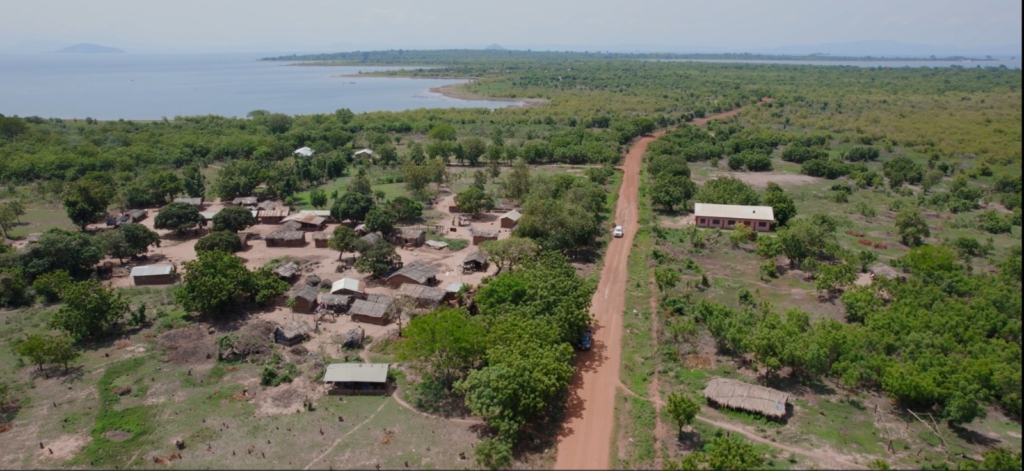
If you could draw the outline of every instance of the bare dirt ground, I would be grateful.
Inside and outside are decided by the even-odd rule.
[[[707,179],[702,179],[698,177],[694,177],[694,182],[698,184],[703,184],[709,179],[724,177],[730,177],[738,179],[758,188],[766,188],[769,182],[773,182],[785,187],[786,186],[802,185],[815,183],[821,181],[820,178],[799,174],[779,172],[736,172],[724,171],[709,174]]]

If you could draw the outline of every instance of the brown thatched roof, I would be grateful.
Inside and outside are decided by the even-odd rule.
[[[487,263],[488,259],[486,254],[482,251],[479,250],[474,252],[467,255],[463,261],[463,264],[470,263],[476,263],[482,265]]]
[[[389,312],[395,300],[389,296],[380,294],[369,294],[365,300],[359,299],[354,300],[352,305],[349,309],[349,314],[380,318],[385,317]]]
[[[317,231],[312,233],[312,239],[315,240],[328,240],[332,237],[332,233],[327,231]]]
[[[292,298],[295,299],[303,299],[310,302],[316,302],[318,298],[319,294],[318,290],[308,285],[303,284],[302,286],[293,291]]]
[[[277,266],[272,272],[277,275],[283,278],[290,278],[297,274],[299,270],[298,264],[292,261],[290,261]]]
[[[352,301],[353,297],[348,295],[322,294],[320,297],[320,304],[326,308],[332,309],[347,308]]]
[[[294,240],[305,240],[305,233],[301,231],[296,230],[280,229],[282,230],[275,231],[265,236],[264,235],[264,240],[283,240],[287,241]]]
[[[774,418],[780,418],[786,415],[786,405],[790,399],[788,394],[774,389],[725,378],[713,378],[703,392],[704,396],[715,403],[726,407],[760,414]]]
[[[473,237],[480,237],[498,239],[499,232],[495,230],[478,229],[472,231]]]
[[[417,260],[404,265],[401,269],[388,276],[389,281],[392,277],[400,276],[404,276],[421,284],[426,283],[432,278],[436,276],[439,270],[421,261]]]
[[[417,300],[435,303],[439,303],[443,301],[447,293],[443,290],[422,285],[410,284],[403,284],[398,291],[398,296],[403,296],[410,297]]]
[[[301,336],[309,335],[313,330],[306,321],[297,320],[283,326],[276,326],[276,333],[287,339],[294,339]]]

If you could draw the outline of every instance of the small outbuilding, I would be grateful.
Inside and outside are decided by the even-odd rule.
[[[273,336],[276,343],[282,344],[287,346],[291,346],[302,342],[308,338],[313,329],[304,321],[300,320],[296,320],[284,326],[277,326],[274,331]]]
[[[284,218],[288,216],[289,212],[288,208],[275,209],[261,209],[257,211],[257,221],[261,224],[280,224]]]
[[[522,215],[518,211],[513,209],[504,214],[500,217],[500,228],[511,229],[515,227]]]
[[[258,197],[254,196],[246,196],[244,197],[237,197],[232,200],[231,204],[238,206],[242,206],[250,209],[257,208],[259,203]]]
[[[374,158],[374,153],[371,149],[365,148],[352,153],[354,159],[366,158],[370,159]]]
[[[388,378],[389,364],[357,363],[337,363],[327,365],[323,380],[324,384],[327,385],[327,393],[331,395],[339,395],[343,394],[354,395],[386,395],[388,391]]]
[[[695,203],[694,210],[696,225],[700,227],[732,229],[738,224],[743,224],[755,231],[764,232],[770,231],[774,222],[773,207],[766,206],[725,205],[721,204]]]
[[[267,247],[301,247],[306,245],[306,232],[284,228],[264,236]]]
[[[314,150],[309,147],[304,146],[293,151],[293,154],[304,157],[311,157],[315,153]]]
[[[445,289],[446,292],[449,297],[453,297],[460,291],[461,291],[464,286],[467,286],[462,282],[455,282],[448,285]]]
[[[339,294],[348,295],[360,298],[365,298],[365,293],[362,284],[359,280],[351,278],[342,278],[332,283],[331,290],[331,294]]]
[[[175,267],[171,265],[148,265],[146,266],[137,266],[132,268],[131,275],[134,285],[138,286],[149,285],[171,284],[175,282]]]
[[[123,216],[127,216],[127,222],[133,223],[137,223],[147,218],[149,213],[143,209],[134,209],[126,212]]]
[[[702,393],[710,404],[759,414],[772,419],[781,419],[787,415],[788,394],[774,389],[725,378],[713,378]]]
[[[399,288],[398,295],[412,299],[419,308],[431,309],[436,307],[442,303],[447,295],[447,291],[440,289],[421,285],[411,284],[404,284]]]
[[[368,323],[379,325],[386,325],[390,320],[395,310],[395,299],[389,296],[381,294],[368,294],[365,299],[354,299],[349,309],[349,313],[353,321]]]
[[[396,244],[407,247],[409,246],[418,247],[422,246],[426,240],[426,232],[421,229],[413,229],[403,228],[398,231],[395,236]]]
[[[321,248],[329,248],[329,241],[332,236],[331,232],[323,231],[316,231],[318,232],[313,232],[311,236],[313,240],[316,247]]]
[[[336,294],[322,294],[320,297],[319,306],[326,311],[336,313],[342,313],[347,312],[354,299],[353,296]]]
[[[178,203],[184,203],[192,205],[198,209],[202,209],[204,206],[204,199],[201,197],[190,198],[181,197],[177,198],[174,198],[173,202]]]
[[[464,272],[473,272],[486,270],[488,263],[488,259],[486,253],[481,250],[477,250],[467,255],[462,263],[462,268]]]
[[[473,234],[472,241],[473,245],[478,245],[484,242],[489,241],[493,241],[498,240],[499,235],[498,231],[488,230],[474,230],[472,236]]]
[[[297,275],[299,271],[299,267],[297,263],[293,261],[289,261],[279,265],[271,271],[272,273],[285,280],[291,280]]]
[[[318,291],[314,287],[304,284],[302,284],[294,289],[288,300],[295,300],[292,309],[293,312],[311,312],[315,309],[319,295]]]
[[[37,243],[40,239],[42,235],[42,233],[31,233],[27,235],[26,239],[26,243],[29,244]]]
[[[370,232],[359,238],[358,240],[363,243],[370,245],[374,245],[384,240],[380,235],[374,232]]]
[[[416,260],[407,264],[387,277],[387,282],[390,287],[397,289],[402,285],[409,283],[430,286],[437,284],[436,276],[438,272],[436,268],[420,260]]]
[[[430,240],[426,240],[425,245],[431,248],[438,250],[450,247],[448,243],[443,241]]]

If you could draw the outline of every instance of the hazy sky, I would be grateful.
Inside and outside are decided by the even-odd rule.
[[[892,41],[968,48],[1021,43],[1022,0],[463,0],[160,0],[0,0],[0,49],[25,41],[94,42],[133,49],[207,51],[256,50],[260,48],[312,50],[392,48],[483,47],[493,42],[511,48],[630,47],[672,49],[764,50],[784,46],[871,41]]]

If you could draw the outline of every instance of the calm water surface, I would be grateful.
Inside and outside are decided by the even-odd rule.
[[[509,106],[508,102],[451,99],[428,91],[434,87],[465,82],[461,80],[343,77],[339,76],[364,71],[393,69],[385,67],[308,67],[290,66],[283,62],[258,62],[259,54],[0,54],[0,114],[66,118],[127,119],[145,120],[166,117],[213,114],[240,117],[255,109],[292,114],[329,113],[343,107],[355,112],[378,111],[398,111],[422,108],[478,107],[495,108]]]

